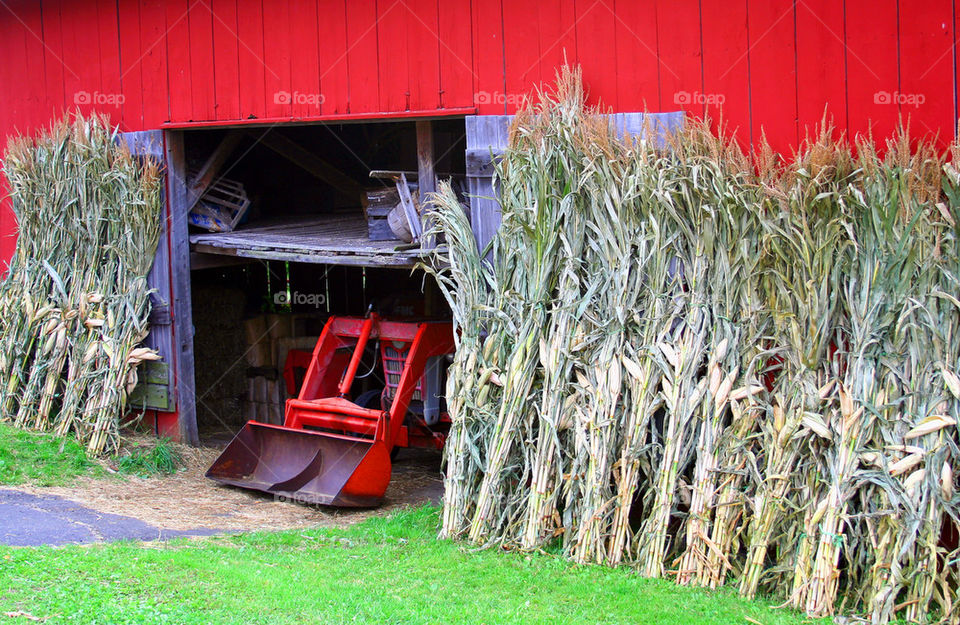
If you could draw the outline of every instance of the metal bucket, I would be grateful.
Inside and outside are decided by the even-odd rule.
[[[206,477],[223,484],[261,491],[298,502],[348,507],[372,507],[381,504],[390,479],[392,466],[386,446],[378,441],[300,429],[294,429],[251,421],[246,424],[207,471]]]

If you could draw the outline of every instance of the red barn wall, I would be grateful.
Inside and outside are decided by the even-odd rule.
[[[717,111],[745,143],[755,143],[763,133],[778,150],[790,150],[828,109],[839,129],[886,136],[903,117],[917,134],[938,133],[942,139],[952,139],[957,117],[956,9],[953,0],[652,0],[555,0],[532,2],[498,0],[8,0],[0,5],[0,135],[31,131],[67,110],[103,110],[125,131],[196,122],[275,121],[389,114],[398,116],[448,111],[500,114],[512,112],[533,86],[550,81],[563,59],[581,64],[591,100],[617,111]],[[0,259],[12,253],[14,223],[6,205],[0,213]]]

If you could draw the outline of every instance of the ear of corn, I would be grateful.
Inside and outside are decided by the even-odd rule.
[[[945,161],[903,131],[879,151],[867,140],[852,148],[826,124],[789,160],[762,146],[751,160],[705,123],[691,122],[662,148],[654,141],[617,137],[601,116],[585,106],[577,71],[564,70],[556,87],[518,115],[496,177],[504,218],[489,257],[475,247],[464,210],[446,186],[437,196],[438,233],[445,239],[432,268],[455,314],[459,345],[448,379],[448,404],[453,423],[445,453],[444,536],[529,550],[554,545],[574,561],[633,566],[642,574],[710,587],[733,582],[743,595],[774,594],[814,616],[856,612],[880,623],[894,619],[957,622],[957,545],[940,542],[944,523],[956,523],[960,513],[954,470],[960,460],[960,350],[959,145]]]
[[[22,137],[10,141],[4,160],[4,172],[10,182],[19,231],[15,252],[7,275],[0,288],[0,418],[21,426],[54,430],[62,436],[72,432],[96,455],[117,445],[119,420],[125,408],[125,384],[136,364],[150,357],[138,344],[146,337],[150,301],[146,280],[158,242],[162,201],[162,175],[156,163],[139,161],[117,144],[115,132],[104,117],[77,117],[58,121],[34,139]]]

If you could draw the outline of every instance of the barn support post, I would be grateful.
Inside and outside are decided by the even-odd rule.
[[[167,196],[169,208],[169,233],[173,323],[175,342],[175,380],[180,437],[182,442],[193,445],[199,445],[196,411],[196,395],[194,371],[193,325],[188,226],[189,198],[183,132],[165,131],[165,166],[167,174]]]
[[[418,184],[420,203],[422,210],[422,219],[424,236],[421,241],[421,247],[428,249],[435,247],[435,237],[425,235],[433,226],[427,199],[428,194],[436,192],[436,181],[433,126],[431,120],[417,120],[416,125],[418,168]]]

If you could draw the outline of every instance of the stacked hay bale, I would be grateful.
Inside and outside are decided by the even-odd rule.
[[[941,542],[941,532],[960,518],[953,468],[960,459],[960,369],[957,224],[960,205],[959,147],[945,164],[928,145],[900,137],[886,145],[882,156],[866,140],[852,149],[825,126],[790,162],[763,149],[751,160],[732,141],[714,136],[706,124],[692,123],[663,146],[656,141],[616,137],[604,118],[586,107],[577,72],[564,71],[556,91],[518,115],[497,173],[504,218],[489,255],[476,248],[464,210],[447,188],[437,196],[438,229],[446,238],[433,269],[453,311],[460,343],[448,377],[448,405],[453,422],[446,450],[443,535],[480,544],[537,550],[554,544],[576,562],[632,565],[645,575],[712,587],[734,580],[743,595],[784,594],[789,604],[817,616],[841,611],[867,613],[878,623],[895,617],[947,621],[958,618],[957,546]]]
[[[124,411],[127,393],[136,385],[136,367],[141,361],[158,358],[154,351],[138,346],[146,336],[150,305],[147,278],[158,242],[162,201],[162,175],[156,163],[136,159],[116,142],[116,134],[104,117],[77,117],[58,121],[36,138],[21,137],[10,140],[4,160],[4,171],[10,183],[13,208],[19,227],[16,249],[7,274],[0,286],[0,419],[25,427],[76,435],[95,454],[117,447],[119,420]]]

